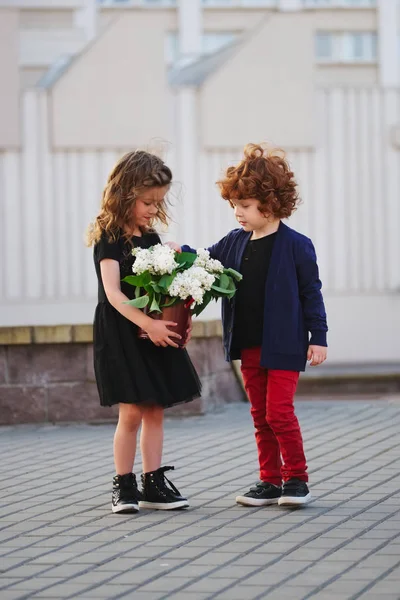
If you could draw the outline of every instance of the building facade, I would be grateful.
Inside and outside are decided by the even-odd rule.
[[[318,255],[330,325],[330,360],[339,363],[400,361],[400,278],[399,193],[400,189],[399,38],[400,9],[398,0],[147,0],[102,0],[0,0],[0,78],[4,84],[0,99],[0,193],[2,206],[0,326],[78,324],[91,323],[96,292],[91,253],[83,244],[85,225],[95,216],[105,178],[117,158],[126,150],[141,145],[162,153],[175,172],[173,223],[165,238],[207,247],[236,225],[230,207],[219,198],[214,185],[224,168],[239,159],[244,143],[266,141],[285,148],[299,182],[303,204],[288,223],[313,239]],[[203,318],[218,318],[218,306],[208,308]]]

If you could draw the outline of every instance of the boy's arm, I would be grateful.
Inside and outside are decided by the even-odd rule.
[[[305,323],[307,328],[311,335],[309,342],[310,346],[327,346],[327,339],[326,332],[328,331],[325,308],[321,290],[322,285],[320,280],[315,250],[311,240],[307,239],[305,244],[300,247],[296,266],[298,275],[299,291],[304,313]]]
[[[220,240],[216,243],[207,248],[207,249],[210,253],[210,257],[214,259],[221,260],[221,253],[225,243],[228,236],[226,236]],[[196,250],[192,248],[188,245],[182,245],[181,248],[182,252],[196,252]]]

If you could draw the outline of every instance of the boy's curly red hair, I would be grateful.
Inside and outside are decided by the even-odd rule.
[[[243,160],[238,164],[227,169],[225,177],[217,182],[223,198],[232,204],[232,200],[257,199],[261,203],[260,210],[277,218],[287,218],[296,210],[296,206],[299,202],[299,197],[297,191],[297,183],[286,159],[283,151],[275,149],[269,150],[260,145],[250,143],[245,146]]]

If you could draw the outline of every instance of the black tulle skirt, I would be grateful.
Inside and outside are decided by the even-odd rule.
[[[94,367],[101,405],[106,406],[122,403],[162,406],[166,408],[182,403],[189,402],[200,396],[201,390],[201,383],[186,350],[169,347],[165,348],[156,346],[149,340],[139,340],[138,335],[138,328],[116,310],[107,302],[101,302],[96,309],[94,324]]]

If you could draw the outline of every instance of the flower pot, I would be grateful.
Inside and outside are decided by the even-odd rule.
[[[189,327],[191,314],[190,306],[186,306],[184,302],[179,302],[172,306],[162,308],[162,313],[148,313],[148,311],[144,310],[150,317],[156,320],[170,321],[177,323],[176,327],[171,328],[171,331],[178,333],[181,337],[181,339],[171,338],[179,347],[183,347],[186,343],[188,335],[187,331]],[[139,329],[139,339],[149,339],[148,333],[141,329]]]

